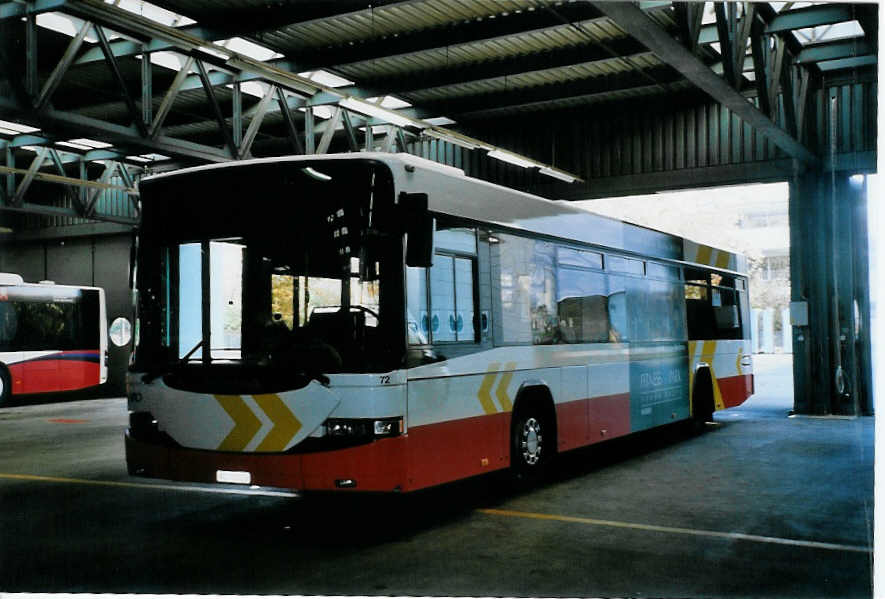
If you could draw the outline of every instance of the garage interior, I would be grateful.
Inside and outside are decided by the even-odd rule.
[[[549,482],[531,491],[503,492],[495,480],[469,481],[412,497],[315,500],[280,491],[212,490],[128,478],[122,451],[128,345],[111,345],[109,380],[99,391],[0,409],[0,493],[7,508],[0,518],[0,590],[174,593],[550,596],[872,596],[874,407],[869,239],[867,176],[877,173],[877,3],[474,0],[207,1],[203,0],[0,0],[0,272],[20,273],[25,280],[101,286],[107,293],[109,323],[119,316],[133,321],[129,263],[140,217],[138,181],[145,176],[197,165],[284,155],[375,151],[408,153],[462,169],[468,175],[556,200],[570,201],[765,182],[789,182],[791,299],[808,317],[793,321],[793,367],[742,407],[718,414],[704,436],[685,438],[668,429],[567,456]]]

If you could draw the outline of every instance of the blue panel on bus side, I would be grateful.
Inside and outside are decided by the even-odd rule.
[[[688,380],[688,357],[684,344],[638,344],[631,344],[630,379],[631,413],[631,431],[635,432],[689,417]]]

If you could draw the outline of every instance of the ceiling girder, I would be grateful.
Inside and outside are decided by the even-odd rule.
[[[375,37],[358,43],[322,48],[307,48],[301,52],[282,48],[282,52],[302,71],[332,67],[338,65],[381,59],[392,56],[407,55],[476,42],[510,37],[538,30],[563,26],[563,17],[570,22],[579,22],[600,19],[602,14],[588,2],[576,2],[557,7],[559,15],[540,10],[526,11],[492,19],[474,20],[416,31],[401,33],[395,37]],[[250,36],[261,44],[263,36]]]
[[[852,6],[848,4],[826,4],[828,5],[812,6],[787,11],[772,18],[769,22],[766,29],[766,33],[776,33],[837,23],[852,20],[856,17]]]
[[[820,161],[815,154],[748,101],[729,83],[717,75],[700,60],[663,30],[637,7],[625,2],[601,2],[597,1],[593,4],[610,17],[624,30],[641,41],[661,59],[681,72],[684,77],[719,102],[728,108],[745,122],[770,139],[787,154],[804,162],[818,165]]]
[[[619,90],[628,90],[636,88],[647,88],[656,85],[663,89],[668,85],[680,81],[682,76],[669,65],[661,65],[639,73],[630,71],[575,81],[569,81],[530,88],[523,90],[508,89],[503,82],[500,91],[492,93],[484,93],[452,99],[421,101],[422,108],[431,112],[460,114],[477,113],[482,111],[527,105],[554,100],[561,100],[572,97],[582,97]]]
[[[674,2],[673,5],[678,26],[683,43],[690,50],[695,54],[699,44],[699,37],[702,25],[703,15],[705,4],[700,2]]]
[[[252,118],[245,134],[237,149],[237,156],[239,160],[251,156],[250,150],[272,99],[275,97],[277,88],[269,85],[263,97],[255,108]]]
[[[88,23],[84,23],[80,28],[76,36],[72,38],[65,52],[52,72],[44,84],[34,103],[37,110],[48,102],[70,66],[76,57],[78,50],[92,26]]]
[[[372,77],[372,87],[387,90],[388,94],[406,93],[412,91],[517,75],[532,71],[547,70],[618,58],[625,55],[645,55],[649,54],[643,45],[628,36],[608,41],[605,48],[595,43],[514,56],[507,58],[454,66],[437,70],[419,70],[407,75],[400,74],[381,77]]]
[[[291,114],[285,94],[282,89],[276,87],[276,93],[279,111],[283,117],[289,141],[292,145],[295,154],[305,154],[304,146],[301,142],[297,128]]]
[[[805,46],[796,58],[796,63],[799,64],[810,62],[816,62],[857,57],[861,56],[874,55],[874,49],[870,43],[865,39],[851,39]]]
[[[159,106],[149,127],[147,137],[154,139],[156,138],[185,80],[189,75],[190,71],[193,66],[195,59],[189,56],[185,61],[182,67],[176,75]]]
[[[147,136],[147,129],[136,106],[135,101],[128,88],[117,61],[110,49],[108,44],[108,40],[103,28],[97,25],[94,29],[100,45],[106,59],[106,64],[110,67],[113,77],[117,84],[121,93],[123,99],[128,109],[134,125],[142,136]]]
[[[6,192],[0,184],[0,211],[7,211],[56,216],[80,218],[93,218],[128,224],[136,224],[138,211],[137,192],[134,188],[133,179],[126,166],[119,163],[106,164],[102,177],[95,181],[87,179],[86,161],[80,161],[80,178],[67,176],[61,158],[56,150],[43,147],[37,154],[28,169],[23,169],[12,167],[13,157],[8,147],[6,154],[6,166],[0,165],[0,174],[6,177]],[[79,188],[80,193],[74,193],[75,205],[73,209],[26,202],[27,191],[35,181],[61,185],[73,189]],[[96,212],[98,196],[102,191],[122,191],[130,197],[135,217],[131,218]],[[56,175],[39,170],[48,156],[60,173]],[[114,173],[118,173],[124,183],[123,187],[108,182]],[[17,188],[15,182],[16,176],[22,176]],[[11,193],[11,189],[17,190]]]

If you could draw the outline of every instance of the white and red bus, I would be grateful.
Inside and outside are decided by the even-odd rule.
[[[534,478],[556,454],[677,421],[704,423],[715,411],[740,404],[753,392],[746,263],[740,256],[465,176],[460,170],[403,154],[361,154],[287,157],[199,167],[142,180],[143,215],[137,259],[137,347],[128,378],[129,427],[125,436],[128,468],[131,474],[187,481],[238,483],[310,490],[410,491],[506,468],[520,478]]]
[[[25,283],[20,275],[0,272],[0,405],[6,404],[13,395],[21,395],[78,390],[102,384],[107,381],[107,341],[105,296],[102,288],[59,285],[47,282],[33,284]]]

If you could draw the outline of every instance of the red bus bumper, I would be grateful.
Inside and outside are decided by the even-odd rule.
[[[133,438],[127,431],[124,437],[128,470],[131,475],[201,483],[216,483],[218,470],[250,472],[252,485],[302,490],[333,490],[345,488],[349,490],[385,492],[408,490],[403,447],[404,437],[381,439],[359,446],[323,452],[294,454],[266,454],[232,453],[189,449],[145,442]],[[353,487],[343,481],[354,481]]]

